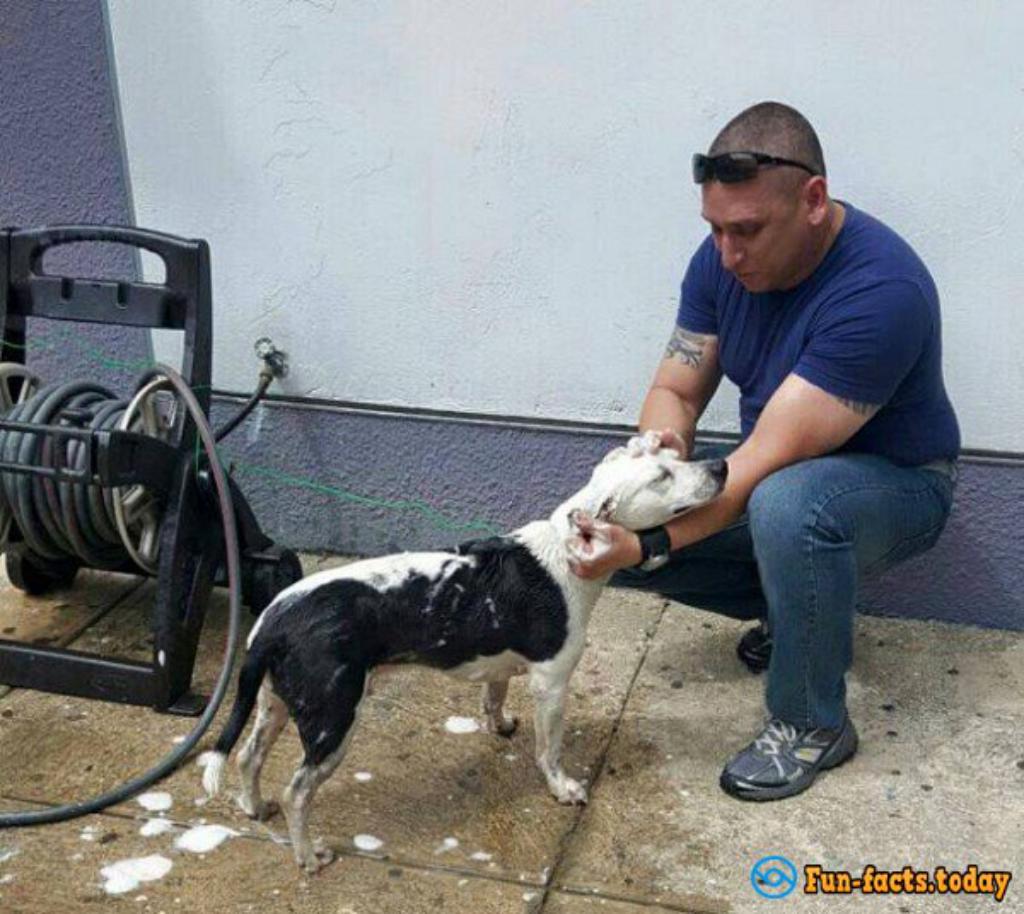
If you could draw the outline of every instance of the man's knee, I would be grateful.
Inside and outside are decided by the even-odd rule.
[[[765,543],[800,545],[810,536],[837,541],[843,540],[846,535],[842,524],[828,511],[827,482],[820,472],[821,467],[811,466],[814,461],[805,461],[782,469],[769,475],[756,486],[749,500],[748,511],[751,533],[756,552],[761,552]]]

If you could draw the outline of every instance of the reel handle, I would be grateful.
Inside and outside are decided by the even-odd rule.
[[[9,312],[13,314],[156,328],[186,330],[188,323],[198,321],[201,309],[200,300],[210,295],[209,248],[203,239],[185,239],[163,233],[127,226],[99,225],[56,225],[27,230],[11,230],[8,236]],[[150,251],[163,261],[166,274],[163,283],[147,283],[50,274],[43,270],[42,259],[46,252],[61,246],[83,242],[110,242]]]

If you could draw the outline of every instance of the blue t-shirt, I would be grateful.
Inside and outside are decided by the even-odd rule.
[[[833,244],[813,274],[791,290],[751,294],[722,265],[710,235],[694,254],[683,282],[677,324],[692,332],[717,335],[721,370],[741,390],[740,410],[743,438],[750,434],[765,404],[791,371],[832,395],[882,407],[840,450],[882,455],[903,466],[957,457],[960,445],[959,427],[942,378],[940,310],[936,286],[923,263],[905,241],[879,221],[845,203],[845,221]]]

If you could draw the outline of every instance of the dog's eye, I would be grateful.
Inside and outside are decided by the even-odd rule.
[[[672,476],[671,471],[666,468],[662,467],[655,481],[660,483],[666,481],[671,480]]]

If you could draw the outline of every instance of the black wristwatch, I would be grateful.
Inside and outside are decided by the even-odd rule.
[[[671,549],[671,541],[667,530],[663,525],[647,530],[638,532],[642,553],[641,560],[635,567],[643,571],[654,571],[662,567],[668,562]]]

